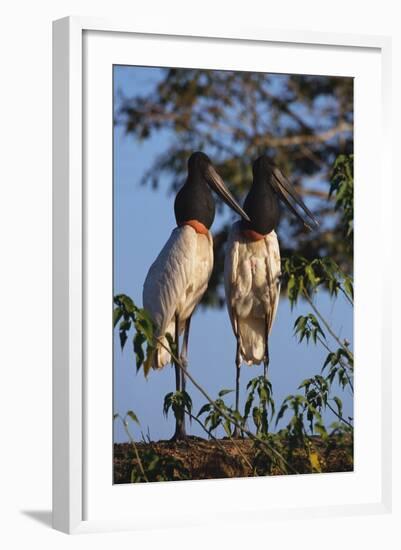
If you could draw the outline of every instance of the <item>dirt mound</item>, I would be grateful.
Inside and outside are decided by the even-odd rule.
[[[234,439],[207,440],[191,437],[184,441],[164,441],[145,443],[126,443],[114,445],[114,484],[122,483],[195,479],[212,479],[242,477],[248,477],[258,475],[279,475],[285,473],[344,472],[353,470],[352,441],[332,437],[324,442],[318,437],[310,437],[308,451],[303,447],[286,454],[285,458],[287,463],[284,471],[276,462],[272,461],[248,439]]]

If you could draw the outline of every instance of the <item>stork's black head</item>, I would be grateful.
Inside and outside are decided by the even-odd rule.
[[[265,155],[261,155],[254,161],[252,166],[253,176],[254,182],[262,180],[269,182],[271,177],[273,167],[275,167],[274,163]]]
[[[203,152],[198,151],[191,154],[188,160],[188,174],[196,172],[204,173],[207,169],[212,163],[209,157]]]
[[[277,218],[276,223],[278,222],[277,208],[272,199],[272,193],[286,205],[291,211],[295,215],[301,220],[304,225],[310,229],[311,227],[306,219],[296,208],[296,206],[300,207],[315,227],[318,226],[318,222],[310,211],[306,206],[293,186],[274,163],[266,155],[262,155],[255,160],[253,164],[253,185],[249,194],[246,200],[244,208],[253,221],[255,215],[252,214],[249,207],[252,206],[260,219],[263,200],[258,202],[257,194],[263,194],[263,187],[268,189],[267,195],[270,199],[272,212],[265,211],[265,217],[272,216]],[[265,205],[268,200],[265,197]]]
[[[222,179],[215,169],[211,161],[207,155],[202,152],[195,152],[188,158],[188,176],[186,182],[177,195],[175,202],[175,213],[177,222],[179,225],[189,220],[196,220],[202,223],[206,228],[210,228],[213,221],[215,212],[214,201],[209,189],[210,188],[216,192],[228,206],[237,212],[244,219],[250,220],[226,187]]]

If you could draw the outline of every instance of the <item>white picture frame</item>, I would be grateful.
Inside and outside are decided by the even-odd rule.
[[[87,105],[85,91],[88,76],[84,69],[83,60],[92,60],[101,54],[103,46],[95,40],[88,55],[85,33],[108,38],[108,47],[114,42],[137,37],[155,43],[162,38],[182,41],[188,49],[195,48],[194,44],[222,44],[228,48],[238,45],[278,45],[308,51],[323,47],[334,54],[337,47],[345,57],[360,51],[375,52],[379,82],[372,111],[380,150],[376,169],[380,180],[379,195],[391,193],[390,163],[388,156],[390,113],[389,97],[391,41],[386,37],[364,36],[256,29],[231,29],[227,26],[217,33],[190,34],[180,25],[168,24],[165,29],[150,29],[126,22],[77,17],[69,17],[54,22],[53,39],[53,394],[53,528],[69,533],[123,529],[137,529],[151,527],[153,519],[135,515],[120,517],[100,507],[95,517],[88,517],[88,493],[91,489],[92,467],[84,457],[90,446],[107,451],[107,436],[98,444],[95,437],[91,442],[91,414],[86,400],[94,379],[88,376],[87,349],[91,338],[85,318],[89,309],[84,306],[88,291],[88,280],[85,272],[89,261],[91,239],[86,236],[88,228],[87,209],[96,209],[97,205],[85,188],[84,181],[88,176],[85,156],[90,155],[84,135]],[[379,373],[378,424],[375,428],[378,439],[378,453],[372,469],[372,479],[376,475],[375,497],[367,494],[358,501],[353,494],[349,500],[322,503],[320,507],[309,505],[286,506],[285,501],[269,507],[269,517],[312,517],[316,515],[345,515],[388,512],[391,508],[390,428],[391,424],[391,363],[388,322],[383,312],[391,297],[380,294],[376,304],[381,314],[375,329],[380,334],[375,365],[365,391],[370,391],[374,377]],[[149,484],[153,487],[138,487],[137,498],[141,499],[140,508],[150,499],[186,498],[194,491],[200,501],[222,486],[220,481]],[[251,514],[235,506],[234,498],[229,521],[265,520],[263,505],[256,501]],[[228,495],[257,492],[257,480],[227,480],[223,482]],[[310,476],[297,476],[300,480],[287,478],[281,481],[283,494],[290,495],[292,484],[314,484]],[[189,525],[203,522],[195,510],[182,516],[177,525]],[[360,194],[362,228],[364,212],[373,206]],[[382,207],[378,239],[386,230],[387,221]],[[370,175],[356,162],[356,178]],[[386,283],[384,270],[376,275],[381,290]],[[109,493],[98,493],[95,499],[111,503]],[[158,523],[168,526],[172,520],[167,513]],[[117,498],[125,499],[128,491],[120,486]],[[111,465],[111,453],[105,457],[100,462]],[[107,391],[107,378],[100,383],[101,391]],[[363,240],[357,237],[355,245],[363,249]],[[355,127],[362,143],[364,130]],[[222,514],[215,521],[224,521],[228,518]],[[162,52],[155,46],[153,58]],[[109,409],[105,404],[104,416],[108,419]],[[239,60],[236,56],[231,62],[235,68]],[[105,469],[95,472],[103,479]],[[111,484],[111,474],[105,482]],[[301,65],[299,72],[307,71]],[[99,55],[93,50],[99,48]]]

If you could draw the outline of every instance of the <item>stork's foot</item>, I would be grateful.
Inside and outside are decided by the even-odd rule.
[[[177,421],[174,435],[173,436],[170,441],[183,441],[187,439],[189,437],[186,432],[185,423],[181,421]]]
[[[190,436],[185,433],[179,432],[178,434],[176,431],[170,440],[170,441],[174,442],[181,441],[186,441],[191,438],[190,437]]]

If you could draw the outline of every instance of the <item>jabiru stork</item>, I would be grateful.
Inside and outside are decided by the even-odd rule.
[[[177,225],[147,274],[143,289],[143,306],[149,313],[156,327],[156,335],[163,345],[158,344],[155,352],[153,368],[161,368],[172,361],[166,334],[168,333],[174,338],[177,352],[181,364],[186,368],[190,322],[193,312],[206,290],[213,266],[213,240],[209,230],[215,218],[215,204],[211,189],[215,191],[225,202],[245,220],[249,218],[225,186],[223,181],[213,166],[208,156],[201,152],[194,152],[188,160],[188,173],[186,181],[176,196],[174,208]],[[176,391],[185,391],[185,375],[177,363],[173,361],[175,367]],[[176,419],[175,439],[186,438],[185,419]],[[182,348],[179,352],[179,336],[184,332]]]
[[[242,362],[251,365],[258,365],[263,361],[265,378],[269,362],[268,340],[275,317],[279,301],[281,268],[280,251],[276,231],[280,218],[279,198],[309,229],[311,228],[294,206],[299,206],[315,226],[319,225],[314,216],[306,206],[290,182],[267,156],[262,155],[253,162],[253,183],[244,203],[244,209],[251,221],[240,221],[233,224],[229,233],[225,259],[224,272],[226,303],[237,343],[236,350],[236,410],[239,410],[239,389],[240,369]]]

